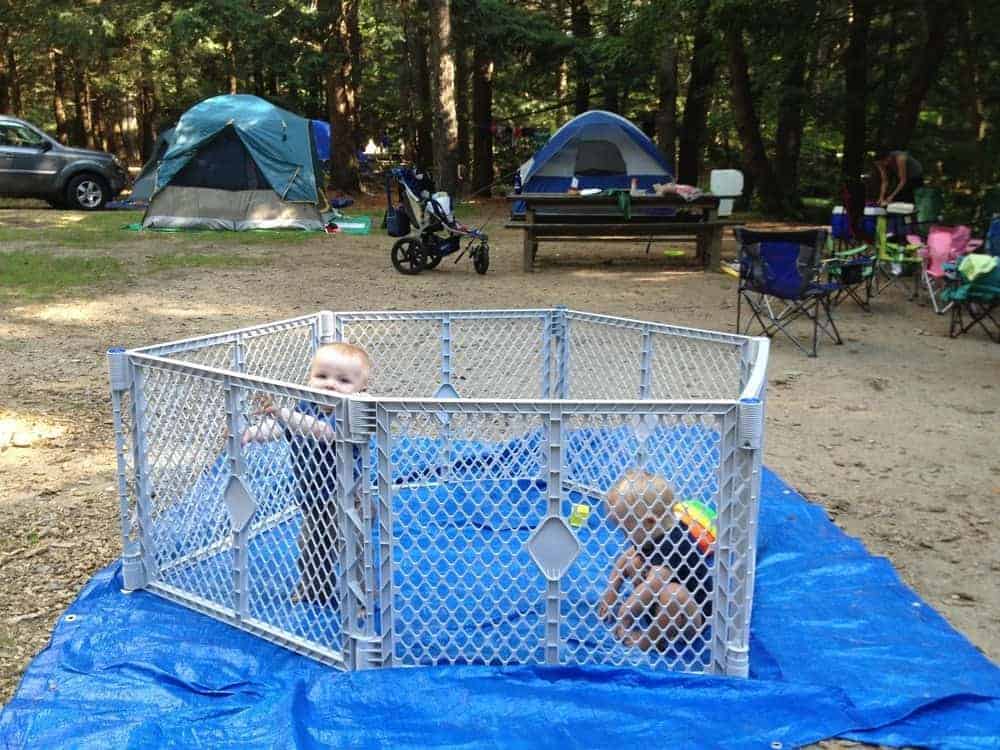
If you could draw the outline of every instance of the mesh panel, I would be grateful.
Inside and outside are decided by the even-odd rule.
[[[545,626],[537,611],[544,601],[545,581],[523,545],[545,513],[546,500],[538,488],[542,455],[537,415],[402,413],[391,421],[392,454],[402,459],[393,463],[392,515],[394,661],[404,664],[470,663],[511,664],[541,661]],[[510,441],[503,456],[492,450],[482,438],[502,436]],[[415,471],[416,465],[426,467],[422,474]]]
[[[651,387],[650,398],[661,400],[702,399],[733,399],[739,396],[741,388],[741,349],[739,345],[653,332],[651,336]]]
[[[440,324],[437,320],[359,321],[344,322],[342,340],[360,346],[370,355],[373,367],[369,387],[370,393],[387,396],[432,397],[441,382],[441,361]]]
[[[243,343],[244,372],[260,377],[294,383],[304,383],[307,376],[314,345],[314,331],[311,325],[295,329],[276,332],[246,338]]]
[[[140,512],[162,581],[228,609],[232,603],[232,577],[229,569],[230,523],[228,514],[221,500],[222,460],[227,424],[224,394],[220,383],[208,379],[149,366],[141,368],[144,403],[143,412],[145,429],[140,444],[143,454],[148,508]],[[194,557],[204,563],[197,566],[189,564]]]
[[[583,319],[573,319],[569,324],[569,352],[568,393],[570,399],[640,399],[642,344],[642,335],[640,331]]]
[[[255,524],[251,527],[248,551],[250,617],[336,655],[343,649],[341,629],[343,537],[338,509],[339,482],[333,411],[308,401],[292,402],[294,427],[278,425],[265,415],[251,416],[250,428],[253,439],[245,448],[246,471],[258,506]],[[262,393],[252,392],[250,402],[259,401]]]
[[[563,515],[570,518],[574,505],[583,503],[590,509],[585,522],[576,529],[583,550],[563,579],[562,621],[563,661],[579,663],[631,664],[700,672],[710,666],[713,557],[708,531],[679,521],[681,501],[696,502],[711,514],[717,510],[720,433],[716,418],[695,415],[671,416],[578,415],[568,421],[567,464],[568,484],[577,490],[563,498]]]
[[[234,362],[234,343],[223,343],[196,347],[175,352],[168,355],[173,359],[217,369],[231,369]]]
[[[506,399],[543,397],[542,386],[546,327],[547,321],[544,315],[532,318],[485,319],[457,319],[452,322],[453,355],[452,360],[454,371],[451,381],[462,398],[491,398]]]

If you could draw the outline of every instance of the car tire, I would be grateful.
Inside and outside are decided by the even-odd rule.
[[[110,197],[110,190],[103,178],[89,173],[84,173],[73,177],[68,183],[66,191],[66,205],[73,210],[94,211],[103,209]]]

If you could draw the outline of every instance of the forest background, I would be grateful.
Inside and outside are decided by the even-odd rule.
[[[621,113],[649,133],[675,166],[678,181],[704,185],[710,168],[737,167],[747,175],[749,201],[768,214],[790,217],[826,211],[846,180],[870,176],[874,149],[907,148],[924,164],[927,182],[943,189],[951,218],[970,219],[983,192],[1000,180],[1000,24],[1000,0],[797,0],[198,0],[191,2],[148,0],[0,0],[0,112],[24,117],[71,145],[105,149],[137,167],[153,155],[156,135],[196,102],[219,93],[254,93],[303,116],[329,120],[333,128],[330,187],[352,193],[359,188],[358,150],[370,140],[389,143],[398,157],[432,168],[441,188],[469,195],[504,189],[517,166],[570,116],[595,107]]]

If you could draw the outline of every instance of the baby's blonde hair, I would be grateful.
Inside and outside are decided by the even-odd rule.
[[[674,496],[669,483],[661,476],[636,469],[630,469],[610,488],[606,497],[610,512],[620,520],[630,512],[638,522],[645,518],[669,519]]]
[[[362,366],[366,383],[371,375],[372,367],[372,361],[368,353],[362,348],[356,345],[345,342],[333,342],[335,343],[324,344],[317,348],[313,358],[315,360],[322,352],[332,353],[342,356],[354,359]]]

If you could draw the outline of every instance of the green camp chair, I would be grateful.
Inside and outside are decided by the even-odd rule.
[[[996,257],[979,254],[970,254],[964,258],[958,267],[958,279],[954,284],[943,291],[942,295],[946,302],[952,303],[949,336],[955,338],[967,332],[977,325],[981,327],[993,341],[1000,343],[1000,290],[1000,263]]]
[[[876,255],[876,271],[872,290],[872,294],[879,294],[893,284],[905,277],[910,277],[914,279],[911,299],[917,296],[921,277],[920,270],[924,260],[917,254],[922,245],[915,244],[891,242],[888,237],[888,227],[887,215],[877,216],[875,245]]]

